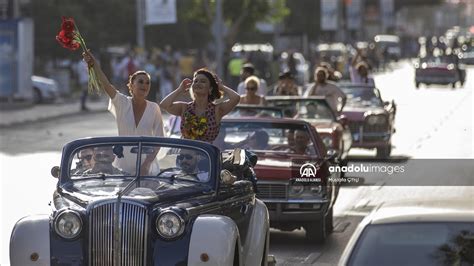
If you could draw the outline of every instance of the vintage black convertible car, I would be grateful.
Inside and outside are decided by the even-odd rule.
[[[10,260],[12,265],[235,265],[266,265],[269,242],[269,218],[267,209],[263,202],[257,199],[251,182],[234,175],[223,167],[221,153],[216,147],[203,142],[179,139],[147,137],[101,137],[73,141],[64,147],[60,167],[53,167],[52,174],[59,179],[54,193],[51,214],[28,216],[18,221],[12,233],[10,244]],[[243,165],[235,158],[231,163],[233,170]]]

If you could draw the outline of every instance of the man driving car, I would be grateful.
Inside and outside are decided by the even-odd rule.
[[[182,149],[177,157],[177,166],[181,168],[181,170],[183,177],[190,176],[202,182],[207,182],[209,178],[209,174],[208,171],[204,171],[203,169],[199,169],[200,160],[204,160],[196,151],[189,149]]]

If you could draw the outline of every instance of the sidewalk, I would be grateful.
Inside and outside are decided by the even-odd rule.
[[[67,101],[56,103],[39,104],[5,109],[0,107],[0,128],[3,128],[24,123],[55,118],[82,113],[93,112],[100,112],[107,111],[108,103],[108,98],[102,97],[96,100],[91,100],[87,102],[87,107],[90,111],[81,111],[79,100]]]

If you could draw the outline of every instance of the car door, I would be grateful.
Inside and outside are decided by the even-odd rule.
[[[236,224],[238,228],[242,243],[244,242],[246,237],[251,216],[255,202],[255,195],[252,188],[252,183],[247,180],[240,180],[229,186],[224,186],[220,189],[219,194],[219,198],[221,205],[222,214],[229,217],[233,219]]]

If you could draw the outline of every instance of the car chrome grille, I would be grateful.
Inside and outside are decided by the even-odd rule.
[[[114,265],[146,265],[146,250],[148,219],[148,214],[146,208],[140,204],[128,202],[109,202],[107,203],[98,205],[93,207],[90,212],[89,237],[89,242],[90,252],[89,265],[111,266]],[[113,263],[116,261],[120,263]]]
[[[287,195],[287,188],[285,184],[257,184],[258,191],[257,196],[258,198],[265,199],[286,199]]]
[[[361,127],[363,128],[362,132],[365,133],[376,133],[387,132],[388,130],[388,126],[387,124],[381,125],[368,125],[363,122],[351,122],[349,125],[349,126],[351,133],[360,133],[360,129]]]

